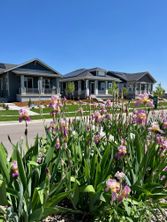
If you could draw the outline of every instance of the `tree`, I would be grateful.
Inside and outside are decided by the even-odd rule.
[[[115,100],[116,98],[117,100],[119,93],[119,89],[115,81],[112,82],[112,86],[113,87],[109,88],[108,93],[112,95],[113,99],[113,103]]]
[[[154,96],[156,96],[160,98],[164,96],[165,92],[165,90],[161,85],[161,83],[159,83],[156,87],[155,91],[153,92]]]
[[[123,87],[121,91],[121,97],[123,100],[125,96],[126,97],[128,94],[128,89],[125,87]]]
[[[66,93],[69,94],[70,94],[70,99],[73,94],[75,90],[75,86],[74,82],[67,82],[66,89]]]

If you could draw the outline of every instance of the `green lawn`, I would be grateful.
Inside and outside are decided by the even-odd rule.
[[[18,111],[16,110],[0,110],[0,116],[3,115],[18,115]]]
[[[7,121],[18,121],[18,115],[15,115],[11,116],[0,116],[0,122]],[[44,115],[40,115],[30,116],[31,120],[37,120],[42,119],[40,120],[44,119],[43,120],[47,119],[51,119],[52,117],[51,115],[47,114],[42,114]],[[73,113],[67,113],[66,112],[65,117],[73,117],[78,116],[78,114],[77,116],[75,112]],[[85,116],[89,115],[89,112],[85,112],[84,115]]]
[[[167,107],[167,102],[159,102],[158,105],[159,108],[163,106]],[[129,106],[131,108],[136,108],[136,106],[135,106],[134,102],[131,102]],[[144,106],[143,105],[139,105],[138,107],[137,105],[137,108],[144,108]],[[148,106],[147,108],[149,108]]]
[[[79,104],[67,105],[63,108],[65,115],[65,117],[69,117],[78,116],[77,110],[82,107],[85,112],[84,111],[84,115],[89,115],[90,106],[88,105],[82,105],[78,103]],[[0,110],[0,121],[18,121],[18,111],[14,110]],[[50,114],[50,113],[52,110],[52,109],[48,107],[49,108],[44,108],[40,110],[41,109],[32,109],[32,111],[38,113],[42,115],[37,115],[31,116],[31,119],[34,120],[43,119],[47,119],[52,118]],[[158,108],[159,109],[167,109],[167,102],[160,102]],[[134,108],[144,108],[146,108],[142,106],[136,107],[134,105],[134,103],[130,103],[129,109],[130,107],[130,112],[132,112]],[[92,105],[91,107],[91,111],[93,111],[95,109]],[[118,111],[119,113],[119,110]]]
[[[83,105],[77,104],[75,105],[67,105],[64,107],[63,108],[64,112],[76,112],[79,108],[83,108],[84,111],[89,111],[90,107],[89,105]],[[32,109],[33,112],[40,113],[50,113],[52,110],[52,108],[47,107],[49,108],[36,109]],[[91,108],[92,109],[93,109],[92,105]]]

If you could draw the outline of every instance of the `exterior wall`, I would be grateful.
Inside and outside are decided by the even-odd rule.
[[[48,69],[37,62],[33,62],[22,66],[19,68],[17,69],[32,69],[37,70],[48,71]]]
[[[9,92],[8,101],[16,101],[16,94],[20,93],[19,92],[20,86],[20,77],[15,75],[14,73],[10,72],[8,76]]]
[[[8,96],[7,80],[7,74],[2,74],[4,75],[0,75],[1,81],[2,87],[1,85],[2,89],[0,91],[0,97],[3,98],[7,98]]]
[[[127,97],[130,99],[135,98],[135,83],[133,82],[127,82],[126,85],[127,91],[128,89],[128,93]]]
[[[153,83],[154,83],[151,78],[147,75],[144,76],[144,77],[139,80],[139,82]]]

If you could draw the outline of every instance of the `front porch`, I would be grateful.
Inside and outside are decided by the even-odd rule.
[[[40,76],[41,77],[33,76],[35,77],[22,75],[20,77],[20,84],[19,93],[15,96],[17,97],[17,101],[27,101],[30,99],[34,101],[41,100],[46,100],[50,99],[51,96],[56,94],[59,95],[60,95],[59,78],[44,77]]]
[[[110,97],[112,96],[108,94],[108,89],[112,86],[112,82],[110,81],[104,80],[106,81],[100,80],[90,80],[86,79],[88,80],[76,80],[71,82],[74,82],[75,88],[73,95],[74,98],[80,98],[78,99],[86,98],[90,96],[95,97]],[[66,86],[67,82],[62,82],[61,89],[62,94],[68,97],[69,96],[66,91]]]
[[[145,94],[143,93],[152,94],[153,92],[153,83],[142,82],[139,82],[135,83],[129,83],[128,86],[128,93],[129,97],[135,98],[136,97],[140,94]]]

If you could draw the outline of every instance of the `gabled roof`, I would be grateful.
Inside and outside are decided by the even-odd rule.
[[[17,66],[16,64],[10,64],[4,63],[0,63],[0,73],[2,73],[7,70],[13,68]]]
[[[64,78],[69,77],[75,77],[86,71],[86,69],[84,68],[80,68],[82,69],[78,69],[76,70],[71,72],[64,75]]]
[[[131,73],[118,72],[114,71],[111,71],[107,72],[111,75],[112,75],[121,79],[128,82],[129,81],[134,81],[134,82],[138,81],[146,75],[148,75],[150,79],[153,79],[151,80],[155,83],[156,81],[149,72],[145,71],[146,72]]]
[[[39,59],[35,58],[36,59],[33,59],[18,65],[10,64],[0,63],[1,64],[2,64],[0,67],[0,73],[4,73],[15,70],[22,67],[23,66],[36,61],[36,62],[40,63],[40,64],[48,69],[55,74],[62,76],[61,75],[58,71],[57,71],[51,67],[49,66]],[[2,66],[2,70],[1,68]]]
[[[94,71],[101,71],[108,72],[104,69],[100,68],[96,67],[97,68],[92,68],[88,69],[84,68],[78,69],[64,75],[64,79],[65,78],[75,77],[80,75],[84,73],[85,72],[89,72],[90,73]]]
[[[63,76],[63,81],[62,79],[63,83],[65,81],[79,80],[86,79],[92,80],[90,79],[95,80],[107,80],[119,82],[121,81],[117,78],[107,75],[107,74],[107,71],[104,69],[96,67],[96,68],[87,69],[83,68],[79,69],[76,70],[66,74],[66,75]],[[106,75],[102,76],[96,76],[91,73],[95,71],[104,71],[106,74]]]

